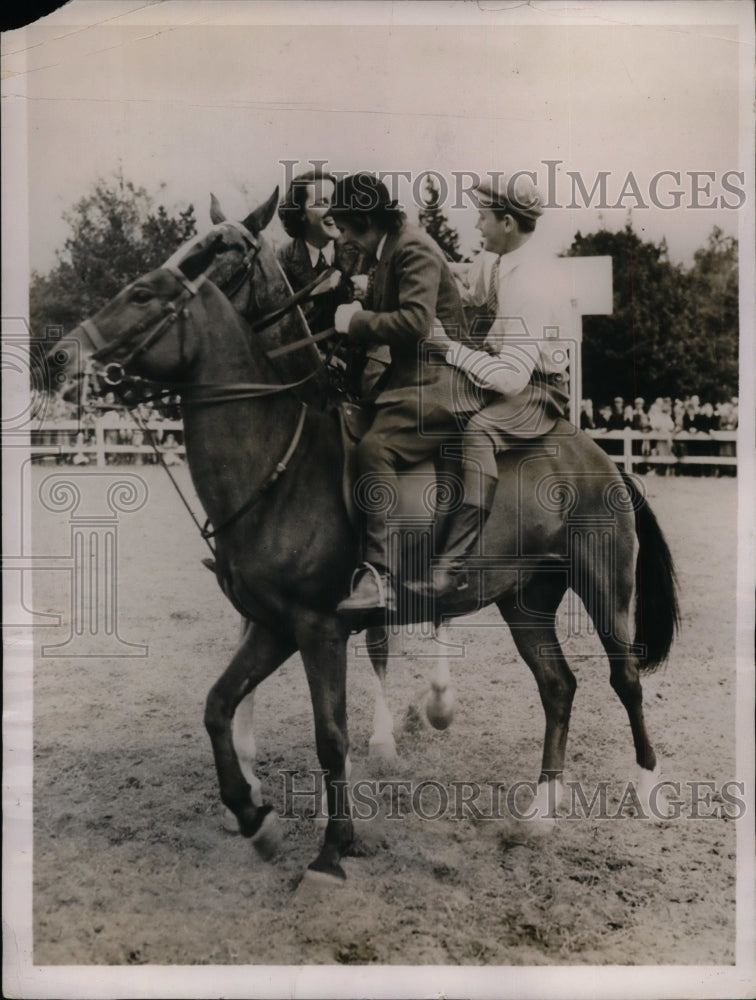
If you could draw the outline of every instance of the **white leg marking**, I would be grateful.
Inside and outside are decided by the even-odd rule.
[[[373,722],[373,732],[369,741],[369,756],[387,760],[395,759],[397,755],[395,739],[393,733],[394,721],[386,700],[384,683],[374,674],[375,696],[375,702]]]
[[[537,836],[551,834],[555,828],[557,820],[556,815],[564,800],[564,790],[561,778],[553,779],[555,780],[539,782],[536,793],[525,815],[528,832]]]
[[[438,628],[437,637],[439,644],[439,653],[431,683],[431,689],[426,700],[426,716],[433,727],[440,730],[446,729],[453,720],[455,696],[451,681],[451,674],[449,658],[445,645],[441,645],[445,628]]]
[[[664,788],[661,784],[661,767],[658,760],[655,769],[651,770],[639,768],[639,775],[636,787],[639,802],[646,816],[660,822],[671,817],[672,807]]]
[[[237,707],[232,720],[232,735],[234,747],[238,758],[241,771],[251,788],[251,798],[254,804],[258,806],[262,804],[262,797],[261,784],[254,771],[254,764],[256,756],[256,744],[254,736],[253,721],[255,692],[253,691],[242,700]]]

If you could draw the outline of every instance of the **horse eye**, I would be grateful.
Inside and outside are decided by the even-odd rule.
[[[144,304],[148,302],[153,298],[152,294],[148,289],[142,288],[133,289],[131,296],[132,300],[139,304]]]

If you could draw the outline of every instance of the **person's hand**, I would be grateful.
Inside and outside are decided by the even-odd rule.
[[[352,302],[354,303],[344,304],[337,307],[334,318],[334,326],[337,333],[347,334],[349,331],[349,326],[351,319],[357,312],[362,311],[362,305],[358,302]]]
[[[338,286],[342,276],[340,270],[336,270],[326,279],[322,281],[312,290],[311,295],[313,296],[320,295],[333,290]]]
[[[367,293],[368,281],[368,275],[364,274],[354,275],[350,280],[352,285],[355,300],[359,301],[363,301]]]

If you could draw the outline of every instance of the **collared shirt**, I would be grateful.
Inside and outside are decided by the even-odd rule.
[[[305,244],[307,248],[313,268],[316,267],[321,253],[329,266],[333,265],[335,253],[334,242],[331,241],[321,248],[316,247],[305,240]]]
[[[499,257],[497,287],[498,313],[486,338],[487,344],[496,354],[456,346],[446,355],[449,362],[463,369],[476,382],[508,396],[524,390],[534,370],[547,374],[564,372],[569,365],[568,342],[574,335],[572,325],[574,320],[569,291],[554,256],[544,255],[531,238],[516,249]],[[461,291],[464,304],[482,308],[488,302],[490,279],[497,255],[483,251],[472,263]]]

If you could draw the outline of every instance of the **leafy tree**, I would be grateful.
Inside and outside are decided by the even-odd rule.
[[[739,319],[738,244],[734,238],[725,236],[719,227],[715,227],[709,237],[706,246],[696,251],[690,277],[692,287],[691,310],[691,322],[696,335],[690,341],[691,361],[698,375],[698,383],[685,391],[696,392],[712,401],[728,398],[738,393],[738,341]]]
[[[99,179],[90,194],[82,197],[63,217],[70,227],[70,234],[57,254],[57,265],[46,275],[33,272],[30,287],[30,315],[32,343],[36,341],[45,349],[50,347],[50,329],[69,329],[99,309],[127,284],[139,276],[159,266],[183,243],[197,233],[193,205],[171,216],[163,205],[155,206],[145,189],[116,176],[114,183]]]
[[[697,252],[692,270],[669,261],[665,240],[657,244],[641,240],[629,221],[621,232],[603,230],[584,236],[578,232],[565,256],[610,255],[613,261],[613,315],[587,317],[583,320],[583,394],[602,403],[619,394],[630,400],[639,394],[647,399],[696,393],[713,401],[734,392],[737,384],[737,242],[723,238],[720,230],[713,231],[706,248]]]
[[[444,252],[451,261],[458,262],[463,260],[459,250],[459,237],[457,231],[450,226],[440,206],[440,190],[432,175],[428,174],[425,179],[425,194],[423,199],[426,207],[419,209],[418,218],[420,224]]]

